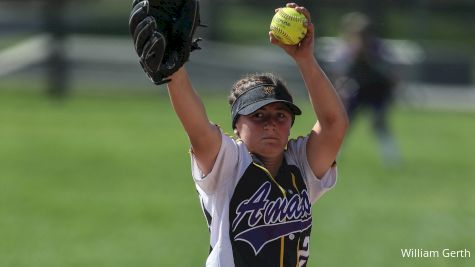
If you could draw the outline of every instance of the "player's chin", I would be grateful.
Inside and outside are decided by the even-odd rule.
[[[286,146],[279,141],[280,140],[274,139],[263,139],[262,142],[261,150],[263,151],[265,155],[279,155],[284,152],[285,147]]]

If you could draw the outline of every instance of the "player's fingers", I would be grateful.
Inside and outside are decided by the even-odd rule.
[[[280,47],[286,51],[288,51],[287,52],[292,50],[294,46],[292,45],[288,45],[284,44],[277,39],[277,38],[273,36],[272,32],[269,32],[269,38],[271,43]]]
[[[138,55],[142,55],[145,44],[152,36],[154,32],[156,29],[156,22],[154,18],[149,16],[150,17],[147,17],[141,22],[137,26],[133,36],[135,48],[137,52]]]
[[[279,12],[281,8],[276,8],[275,11],[275,13]]]
[[[305,37],[313,37],[315,28],[314,24],[312,22],[308,22],[307,24],[306,22],[307,32]]]
[[[286,6],[287,7],[295,8],[299,6],[295,3],[287,3]]]
[[[271,31],[269,33],[269,39],[270,43],[281,47],[283,48],[283,44],[273,35]]]
[[[272,44],[276,44],[277,40],[273,35],[271,31],[269,31],[268,35],[269,33],[269,40]]]
[[[296,6],[295,10],[302,14],[306,17],[307,21],[307,23],[310,23],[311,22],[311,18],[310,13],[305,7],[301,6],[297,7]]]
[[[304,44],[312,44],[314,37],[314,27],[313,23],[310,23],[307,28],[307,32],[304,38],[302,39],[301,43]]]
[[[313,33],[315,29],[315,27],[313,23],[309,21],[306,26],[307,26],[307,33],[309,33],[313,34]]]

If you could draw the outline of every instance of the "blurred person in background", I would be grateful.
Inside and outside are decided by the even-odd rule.
[[[394,138],[389,126],[388,119],[388,115],[396,82],[395,76],[391,71],[390,64],[384,60],[389,57],[389,52],[386,48],[381,40],[376,35],[371,21],[366,15],[356,12],[345,14],[342,19],[342,36],[343,44],[338,53],[338,58],[335,70],[336,79],[335,83],[341,98],[345,106],[350,122],[351,126],[354,121],[356,115],[364,109],[368,109],[371,113],[371,118],[373,130],[377,138],[385,166],[394,166],[400,164],[400,155]]]

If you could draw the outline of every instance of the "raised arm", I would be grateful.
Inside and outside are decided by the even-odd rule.
[[[348,121],[345,110],[332,85],[316,61],[313,57],[308,60],[302,60],[297,62],[307,88],[313,108],[318,119],[311,131],[307,146],[307,157],[311,167],[317,177],[321,177],[335,160],[343,140],[348,125]]]
[[[221,145],[221,134],[219,128],[209,121],[203,104],[200,98],[192,87],[190,80],[184,67],[183,67],[171,76],[171,80],[168,84],[168,90],[172,105],[184,128],[189,138],[193,153],[200,169],[204,175],[208,174],[211,170],[213,166]]]
[[[300,7],[293,3],[286,5],[292,7],[307,17],[308,22],[307,27],[308,29],[307,34],[300,44],[291,46],[282,44],[270,34],[270,42],[283,48],[285,52],[291,56],[295,61],[300,71],[306,86],[315,113],[318,119],[311,131],[307,145],[307,158],[311,168],[317,177],[322,177],[335,160],[343,140],[348,124],[348,119],[344,108],[331,83],[322,70],[314,56],[314,26],[311,22],[309,13],[304,7]]]
[[[199,48],[198,43],[200,38],[192,40],[196,29],[200,24],[199,6],[197,1],[185,1],[180,11],[169,9],[167,4],[158,1],[134,0],[129,21],[129,26],[135,49],[139,58],[140,64],[147,75],[155,84],[163,84],[169,81],[168,90],[172,104],[189,138],[197,164],[203,175],[210,173],[221,145],[221,139],[220,130],[208,120],[205,110],[200,98],[193,89],[189,78],[183,65],[187,60],[191,51]],[[178,17],[170,16],[170,12],[177,12]],[[167,46],[171,47],[168,52]],[[173,36],[169,35],[171,31]]]

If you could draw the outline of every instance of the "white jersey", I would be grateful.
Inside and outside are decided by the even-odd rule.
[[[312,223],[311,204],[336,184],[337,171],[335,163],[321,179],[317,179],[309,166],[306,155],[306,144],[309,137],[302,137],[289,141],[285,152],[284,161],[277,175],[273,177],[259,161],[250,154],[245,144],[222,134],[222,144],[211,172],[203,177],[192,155],[192,173],[210,232],[210,253],[206,262],[206,267],[226,267],[257,266],[261,267],[292,266],[305,266],[308,259],[310,234]]]

